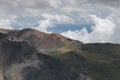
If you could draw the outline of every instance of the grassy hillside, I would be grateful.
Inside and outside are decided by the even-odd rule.
[[[83,45],[81,50],[77,50],[70,48],[66,49],[65,47],[65,51],[63,48],[62,51],[56,51],[46,52],[46,54],[53,56],[59,59],[65,63],[66,64],[76,69],[77,70],[81,71],[82,73],[86,75],[92,80],[120,80],[120,75],[119,77],[120,71],[120,45],[116,44],[85,44]],[[53,54],[54,53],[56,54]]]

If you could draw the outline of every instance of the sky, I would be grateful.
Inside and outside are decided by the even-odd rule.
[[[0,28],[7,29],[18,29],[31,28],[48,33],[58,33],[64,36],[72,39],[81,41],[85,43],[119,43],[120,45],[120,35],[119,37],[120,31],[120,0],[0,0]]]

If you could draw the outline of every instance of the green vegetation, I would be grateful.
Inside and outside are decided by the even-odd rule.
[[[84,44],[81,50],[75,49],[70,46],[65,47],[60,49],[59,51],[54,51],[56,52],[52,51],[51,52],[49,51],[45,53],[51,56],[55,56],[54,57],[59,59],[67,65],[72,67],[77,70],[81,71],[82,73],[90,77],[91,79],[92,80],[120,80],[120,75],[119,77],[120,73],[120,45],[114,44]]]

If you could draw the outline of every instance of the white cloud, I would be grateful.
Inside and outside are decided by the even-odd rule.
[[[81,41],[87,43],[91,43],[102,42],[100,43],[108,42],[112,42],[112,38],[114,38],[114,35],[113,35],[115,31],[115,27],[116,28],[114,23],[110,20],[106,18],[107,19],[103,19],[94,15],[91,16],[91,17],[95,25],[91,27],[92,31],[93,32],[87,33],[89,32],[85,29],[87,28],[83,28],[82,30],[69,31],[61,33],[63,35],[67,37]]]
[[[120,36],[119,38],[120,30],[119,26],[120,24],[120,4],[120,0],[0,0],[0,28],[8,28],[12,29],[11,25],[12,25],[14,21],[18,26],[15,26],[15,28],[20,29],[20,28],[22,24],[22,28],[26,28],[28,27],[35,26],[35,29],[37,29],[41,31],[48,32],[48,28],[52,28],[55,27],[55,24],[62,24],[66,23],[69,24],[73,23],[73,25],[77,23],[78,24],[91,24],[92,22],[95,23],[95,26],[92,26],[92,32],[90,33],[87,32],[87,29],[84,28],[81,30],[70,31],[68,28],[68,32],[62,32],[66,35],[70,34],[74,34],[74,36],[68,36],[74,39],[80,40],[84,42],[104,42],[108,41],[115,42],[120,42]],[[18,17],[19,18],[15,21],[14,16]],[[33,17],[31,20],[27,17]],[[98,15],[96,16],[88,16],[90,15]],[[39,25],[37,26],[36,27],[38,21]],[[32,25],[30,26],[26,25],[28,24]],[[10,19],[9,16],[11,16]],[[10,15],[15,15],[13,16]],[[20,23],[21,25],[18,24]],[[36,17],[36,21],[35,19]],[[111,39],[112,37],[112,41]]]
[[[12,23],[8,20],[4,20],[0,19],[0,28],[7,29],[12,29],[11,24]]]
[[[14,16],[5,15],[3,14],[0,20],[0,28],[5,29],[13,29],[12,24],[14,21],[15,23],[15,19],[18,17]]]
[[[110,20],[106,18],[107,19],[103,19],[96,16],[92,16],[93,20],[93,21],[95,24],[96,25],[92,27],[92,31],[93,30],[90,34],[90,38],[91,42],[110,42],[112,37],[113,32],[114,34],[115,28],[115,24]]]
[[[87,1],[93,4],[102,4],[107,5],[113,7],[120,7],[119,3],[120,5],[120,0],[89,0]]]
[[[61,33],[61,35],[62,35],[69,38],[76,40],[78,40],[84,42],[90,42],[89,39],[89,34],[87,30],[86,29],[86,28],[81,29],[83,30],[78,30],[72,31],[70,30],[66,32]]]
[[[46,32],[48,32],[47,29],[50,28],[55,27],[55,24],[70,24],[74,22],[70,17],[64,15],[60,15],[56,14],[56,15],[55,15],[46,14],[42,15],[44,19],[39,21],[39,26],[36,26],[35,29]]]

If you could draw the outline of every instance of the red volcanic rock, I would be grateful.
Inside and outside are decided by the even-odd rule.
[[[7,35],[8,34],[10,36],[14,37],[18,39],[22,39],[29,42],[30,43],[39,50],[57,50],[59,48],[66,46],[66,45],[79,46],[81,45],[81,42],[73,40],[67,38],[62,36],[63,35],[53,33],[51,34],[46,33],[36,30],[28,28],[26,29],[20,30],[8,31]]]
[[[65,44],[65,40],[64,37],[60,36],[62,35],[54,34],[49,34],[41,32],[36,30],[30,29],[26,29],[19,31],[16,36],[17,38],[21,38],[26,40],[30,42],[32,44],[38,48],[40,48],[44,49],[44,48],[48,49],[53,48],[57,48],[61,46],[63,45],[61,44]]]

